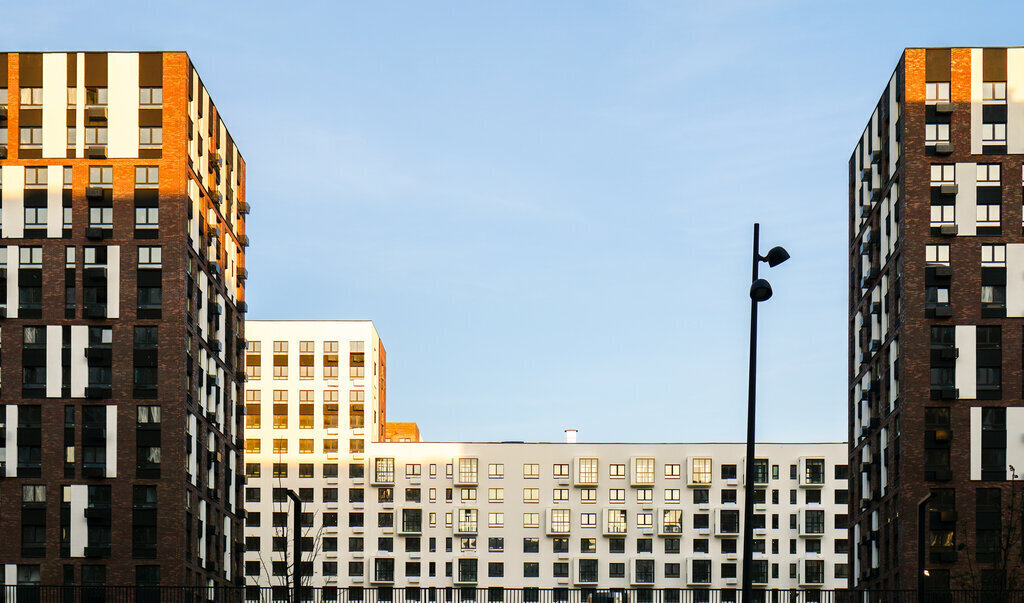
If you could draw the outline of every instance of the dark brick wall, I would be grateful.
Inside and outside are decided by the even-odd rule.
[[[881,415],[879,427],[892,426],[899,420],[900,464],[890,469],[890,483],[897,477],[899,481],[885,496],[862,507],[859,495],[860,450],[867,441],[877,451],[879,430],[873,430],[862,443],[851,425],[851,479],[851,526],[858,521],[867,530],[872,510],[880,510],[880,573],[860,585],[885,588],[915,588],[917,571],[917,503],[933,488],[956,488],[957,544],[967,546],[958,553],[956,563],[927,563],[929,569],[948,570],[954,583],[968,574],[968,555],[974,552],[975,488],[980,487],[1009,487],[1006,482],[971,482],[970,477],[970,406],[1019,406],[1022,395],[1022,318],[982,318],[980,304],[981,276],[980,245],[1024,242],[1021,230],[1021,155],[972,155],[970,140],[970,49],[953,49],[950,53],[951,101],[957,106],[952,115],[950,139],[955,149],[949,156],[925,155],[925,110],[926,50],[907,49],[897,69],[905,75],[902,127],[903,157],[899,168],[886,187],[898,181],[901,188],[900,248],[902,252],[902,276],[896,281],[902,301],[901,324],[890,332],[900,340],[900,380],[899,405],[890,416]],[[930,400],[930,325],[1002,325],[1002,400]],[[1002,195],[1001,236],[932,236],[930,226],[930,166],[934,163],[961,163],[1001,163]],[[953,436],[950,449],[953,480],[946,482],[927,482],[924,478],[924,408],[931,406],[950,406]],[[925,318],[925,245],[949,244],[953,275],[950,287],[952,318]],[[850,415],[853,420],[853,389],[862,368],[859,359],[853,358],[853,315],[864,310],[859,300],[859,282],[851,282],[850,348],[851,352]],[[851,182],[851,269],[859,263],[858,225],[853,223],[854,182]],[[888,359],[879,353],[870,364],[875,373],[884,372]],[[894,274],[898,270],[891,260],[882,270]],[[872,222],[878,219],[876,206]]]
[[[197,514],[199,498],[207,498],[207,492],[188,486],[185,471],[186,446],[185,425],[190,408],[185,387],[186,335],[195,331],[186,325],[184,265],[189,254],[187,181],[196,178],[187,160],[188,88],[191,66],[185,53],[163,53],[163,150],[161,159],[17,159],[19,54],[2,55],[7,62],[9,98],[9,157],[2,165],[73,165],[73,235],[67,239],[4,239],[3,245],[36,245],[44,247],[43,319],[3,319],[3,345],[0,349],[0,376],[5,387],[0,392],[0,404],[40,404],[43,410],[43,478],[6,478],[0,481],[0,530],[12,537],[0,540],[0,558],[5,563],[40,564],[43,584],[61,584],[65,565],[75,566],[75,580],[81,579],[81,565],[105,565],[109,584],[134,584],[136,565],[160,565],[163,585],[193,584],[210,577],[223,584],[222,571],[208,572],[185,555],[186,496],[190,493]],[[112,397],[108,400],[61,399],[21,400],[21,327],[31,325],[85,325],[113,326]],[[60,509],[62,486],[73,484],[111,485],[112,489],[112,546],[110,559],[60,558]],[[82,246],[121,245],[120,319],[83,319],[82,314]],[[86,479],[81,476],[81,406],[117,404],[117,479]],[[85,194],[89,165],[111,165],[114,171],[114,237],[100,243],[84,238],[88,218]],[[132,559],[132,487],[136,484],[155,484],[158,489],[158,546],[156,559]],[[136,407],[141,404],[159,404],[162,408],[161,479],[136,479]],[[134,239],[134,167],[138,165],[160,166],[160,230],[158,239]],[[159,386],[156,400],[133,398],[133,334],[135,325],[159,325]],[[46,484],[47,549],[44,559],[21,559],[21,485]],[[162,319],[136,319],[136,284],[137,246],[162,246]],[[78,305],[76,319],[64,318],[64,249],[72,244],[77,248],[76,292]],[[64,405],[76,405],[76,478],[63,478]],[[209,429],[217,435],[217,447],[225,469],[232,454],[241,473],[241,449],[202,417],[198,434],[203,442]],[[225,509],[226,495],[211,504],[216,517],[231,516],[233,540],[242,542],[242,522],[236,510]],[[227,359],[225,388],[236,388],[237,401],[243,400],[240,387],[233,379],[236,357]],[[240,554],[233,562],[228,575],[241,580]],[[244,200],[244,163],[240,169],[239,200]],[[227,423],[237,420],[234,407],[227,401]],[[208,270],[206,262],[197,260],[198,268]],[[205,473],[201,472],[197,481],[205,486]],[[240,502],[243,487],[234,486]],[[231,303],[225,311],[239,315]],[[204,141],[217,142],[203,133]],[[190,533],[199,534],[197,524]],[[216,556],[218,570],[222,557]]]

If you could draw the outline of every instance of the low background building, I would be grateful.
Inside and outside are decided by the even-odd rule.
[[[313,586],[609,588],[730,588],[739,586],[744,444],[624,443],[422,442],[415,424],[385,423],[384,351],[370,322],[248,322],[250,373],[246,439],[246,572],[249,585],[285,585],[291,540],[286,489],[292,488],[304,499],[303,558]],[[757,584],[766,588],[842,588],[847,580],[847,476],[845,443],[759,444],[755,535]],[[340,376],[325,348],[350,350],[347,376]],[[274,366],[273,376],[252,366]]]

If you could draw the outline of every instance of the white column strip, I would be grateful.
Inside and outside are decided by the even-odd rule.
[[[106,471],[105,476],[109,478],[113,478],[117,477],[117,439],[118,435],[117,426],[117,405],[108,405],[106,408]]]
[[[977,391],[976,382],[977,377],[976,326],[970,325],[956,325],[955,330],[955,344],[958,350],[958,355],[955,366],[955,385],[959,392],[958,399],[975,399]]]
[[[981,407],[972,407],[970,410],[970,480],[981,480],[981,475],[982,426],[981,417]]]
[[[108,53],[108,156],[112,158],[138,158],[139,131],[139,55],[135,53]]]
[[[7,248],[7,276],[6,299],[7,304],[6,313],[7,317],[14,318],[18,316],[19,295],[18,274],[20,263],[19,247],[15,245],[9,245]]]
[[[107,318],[119,318],[120,298],[120,275],[121,269],[120,246],[113,245],[107,247]]]
[[[955,206],[955,219],[959,236],[976,236],[977,228],[977,163],[958,163],[955,170],[956,174],[955,180],[957,187]]]
[[[52,238],[61,238],[63,234],[63,166],[57,165],[48,167],[47,172],[48,183],[47,184],[47,237]]]
[[[63,327],[59,325],[46,325],[46,398],[60,398],[62,383],[62,335]]]
[[[2,210],[0,210],[0,219],[2,219],[2,236],[9,238],[22,238],[24,234],[24,191],[25,173],[24,166],[14,166],[6,165],[2,168]]]
[[[982,154],[982,147],[983,101],[983,49],[974,47],[971,51],[970,108],[970,148],[972,154]]]
[[[88,327],[84,325],[72,325],[71,330],[70,367],[71,375],[71,397],[80,398],[85,396],[85,392],[88,382],[88,362],[85,356],[85,350],[88,345]]]
[[[1024,48],[1007,48],[1007,153],[1024,153]]]
[[[67,153],[67,119],[66,115],[67,107],[67,53],[43,53],[42,122],[42,157],[47,158],[65,158]]]

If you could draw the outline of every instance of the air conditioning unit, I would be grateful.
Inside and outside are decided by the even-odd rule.
[[[942,224],[940,227],[940,234],[946,236],[956,236],[958,233],[958,228],[956,224]]]
[[[240,244],[244,247],[248,247],[249,245],[249,238],[247,235],[243,234],[244,235],[239,235],[238,239]]]
[[[877,301],[870,304],[870,313],[875,314],[880,314],[882,307],[882,303]]]
[[[220,203],[222,198],[221,193],[220,195],[219,191],[213,190],[215,191],[211,191],[210,196],[211,200],[216,203]]]
[[[103,191],[104,189],[100,187],[86,187],[86,195],[87,199],[102,199],[104,195]]]
[[[7,147],[5,146],[0,146],[0,159],[6,159],[7,157]]]
[[[945,114],[951,113],[955,110],[956,106],[953,102],[940,102],[935,105],[935,109],[936,113]]]
[[[94,121],[107,121],[107,107],[90,107],[86,109],[86,119],[91,122]]]
[[[881,162],[882,154],[881,150],[876,150],[871,152],[871,162],[876,164]]]
[[[238,203],[238,212],[243,215],[246,215],[250,213],[250,203],[242,201]]]
[[[934,307],[933,310],[934,317],[939,318],[947,318],[952,317],[953,313],[951,306],[948,304],[939,304]]]
[[[958,194],[958,185],[954,183],[946,183],[940,185],[940,193],[945,195],[954,194]]]
[[[936,277],[947,278],[951,277],[953,273],[951,266],[946,265],[944,266],[938,266],[934,267],[934,273]]]
[[[872,168],[866,168],[862,170],[861,177],[862,181],[870,182],[872,175]]]
[[[106,146],[95,145],[86,147],[86,157],[93,159],[107,159],[107,151]]]
[[[954,360],[958,358],[959,354],[959,350],[955,346],[950,348],[945,348],[940,351],[940,358],[944,360]]]
[[[85,235],[87,239],[95,240],[99,240],[103,238],[103,229],[90,227],[85,229]]]
[[[237,306],[239,312],[243,314],[247,313],[247,303],[243,301],[244,302],[240,302]]]
[[[950,154],[954,151],[954,147],[952,143],[946,142],[935,145],[935,152],[938,154]]]

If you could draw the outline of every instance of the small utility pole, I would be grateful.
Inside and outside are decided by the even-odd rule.
[[[293,541],[292,545],[293,553],[292,590],[292,603],[299,603],[301,599],[300,595],[301,577],[301,514],[302,504],[300,498],[293,489],[287,489],[287,496],[292,500],[294,512],[293,517]]]

